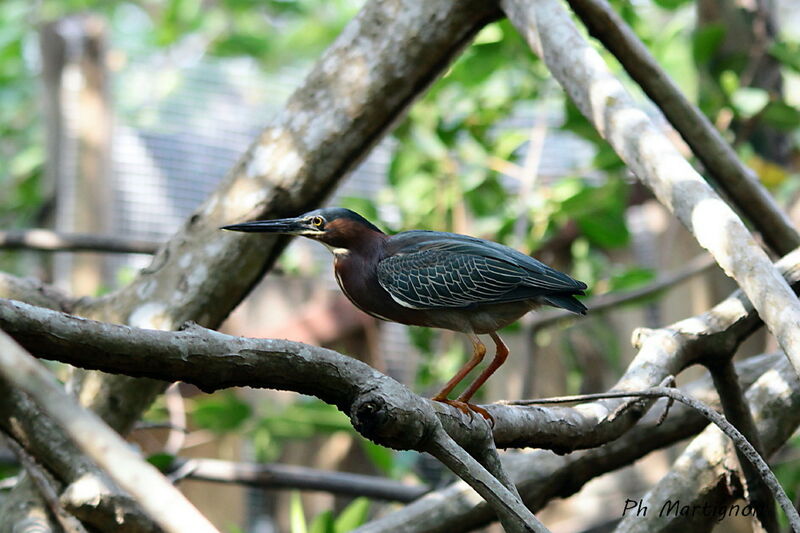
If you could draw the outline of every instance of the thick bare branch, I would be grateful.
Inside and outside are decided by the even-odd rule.
[[[605,0],[567,0],[572,8],[593,35],[611,51],[630,75],[656,104],[692,149],[694,154],[703,164],[717,186],[760,233],[771,249],[781,256],[800,246],[800,235],[752,170],[746,167],[737,156],[733,149],[700,110],[685,97],[675,83],[661,67],[631,29]]]
[[[437,411],[449,434],[462,444],[479,441],[486,429],[477,420],[471,421],[458,410],[434,401],[430,405],[369,366],[332,351],[287,341],[236,338],[193,326],[181,332],[142,330],[91,321],[15,302],[0,300],[0,325],[34,354],[89,368],[155,378],[191,382],[207,390],[239,385],[288,389],[317,396],[351,414],[356,422],[359,405],[371,402],[370,392],[381,398],[377,407],[364,427],[386,445],[416,449],[423,435],[430,430],[414,412],[429,407]],[[738,291],[710,311],[660,330],[640,330],[636,338],[640,351],[614,390],[640,390],[659,385],[666,376],[675,375],[688,365],[716,356],[726,358],[759,324],[758,317],[746,298]],[[643,413],[634,409],[612,418],[622,400],[605,400],[572,407],[518,407],[496,404],[485,406],[495,418],[494,437],[498,447],[538,446],[563,451],[595,446],[618,437],[634,424]],[[800,251],[783,258],[777,265],[795,286],[800,278]],[[393,424],[381,416],[399,408]]]
[[[581,35],[559,0],[501,0],[501,5],[511,21],[545,63],[579,108],[643,183],[649,187],[660,201],[691,231],[701,246],[709,250],[723,270],[736,281],[749,298],[795,368],[800,372],[800,302],[739,218],[682,156],[669,140],[634,103],[623,86],[611,73],[601,57]]]
[[[319,205],[342,178],[358,162],[447,65],[485,23],[500,16],[497,5],[476,0],[434,0],[426,2],[371,0],[333,43],[289,101],[283,113],[252,144],[217,191],[191,217],[130,286],[99,300],[84,300],[74,310],[79,315],[152,328],[172,329],[190,320],[212,327],[218,326],[276,259],[287,240],[230,235],[216,230],[221,224],[248,219],[287,216]],[[87,376],[81,401],[90,406],[118,431],[126,432],[166,384],[160,382],[135,380],[122,376],[95,376]]]
[[[287,241],[281,238],[245,236],[217,230],[219,226],[236,221],[293,215],[319,205],[347,172],[357,164],[413,101],[432,82],[484,24],[500,15],[496,4],[473,0],[435,0],[426,2],[382,0],[370,0],[323,55],[287,103],[282,114],[259,135],[220,186],[165,245],[131,285],[101,299],[83,301],[74,309],[76,314],[106,321],[160,329],[174,329],[189,320],[216,328],[273,263]],[[163,383],[135,382],[119,377],[98,379],[91,387],[100,394],[88,394],[81,398],[115,428],[124,432],[164,387]]]
[[[122,438],[94,414],[80,406],[74,399],[67,395],[54,377],[7,335],[0,330],[0,373],[10,386],[19,389],[32,398],[34,402],[66,432],[74,442],[102,468],[123,488],[133,495],[165,531],[175,533],[190,531],[213,533],[217,531],[156,469],[136,454]]]
[[[583,484],[600,475],[627,465],[657,449],[669,446],[701,431],[708,423],[701,415],[680,404],[673,407],[663,424],[658,424],[659,412],[653,412],[619,439],[600,447],[563,456],[541,450],[503,455],[503,460],[507,471],[511,473],[526,504],[534,511],[540,510],[549,501],[557,497],[566,497],[579,491]],[[434,492],[397,511],[359,528],[357,533],[393,533],[399,531],[407,533],[444,533],[477,529],[485,526],[494,520],[492,511],[484,503],[477,500],[473,491],[464,482],[457,482],[445,488]],[[737,371],[741,376],[743,386],[748,387],[768,369],[785,358],[780,354],[751,358],[736,364]],[[706,376],[681,389],[708,404],[719,405],[710,376]]]
[[[192,325],[179,332],[148,330],[97,322],[8,300],[0,300],[0,326],[36,355],[86,368],[171,381],[180,380],[192,383],[207,391],[234,386],[266,387],[291,390],[316,396],[348,413],[361,433],[385,445],[406,449],[421,449],[424,440],[434,428],[435,418],[424,418],[423,412],[438,413],[449,434],[468,448],[480,442],[486,433],[485,423],[448,405],[423,399],[366,364],[333,351],[290,341],[233,337]],[[497,404],[485,406],[495,418],[494,435],[498,446],[539,446],[565,450],[593,446],[617,437],[643,414],[632,409],[612,421],[607,418],[622,402],[610,400],[576,407],[514,407]],[[689,364],[697,354],[692,348],[697,338],[664,331],[662,335],[653,335],[620,383],[631,390],[639,390],[652,380],[655,384]]]

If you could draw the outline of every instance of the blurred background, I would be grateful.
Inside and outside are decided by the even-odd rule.
[[[37,228],[113,236],[148,248],[167,239],[221,180],[302,79],[306,71],[363,3],[356,0],[4,0],[0,5],[0,229]],[[694,241],[626,171],[619,159],[581,116],[509,24],[503,21],[488,25],[449,70],[345,181],[328,204],[353,208],[388,232],[410,229],[452,230],[498,241],[527,252],[589,284],[589,303],[614,295],[624,301],[575,320],[549,321],[533,313],[503,332],[513,355],[481,392],[480,402],[601,391],[611,387],[635,353],[628,340],[635,327],[657,327],[706,310],[735,287],[705,261]],[[732,2],[725,0],[639,0],[612,2],[690,98],[696,101],[797,221],[800,160],[800,8],[796,1]],[[176,457],[211,457],[234,461],[277,462],[387,477],[416,486],[439,487],[454,479],[439,464],[417,454],[381,449],[357,435],[336,408],[295,394],[245,389],[207,395],[185,385],[175,386],[153,408],[131,438],[165,470]],[[314,242],[295,240],[272,271],[227,321],[223,331],[238,335],[285,338],[329,347],[365,361],[423,394],[433,394],[464,362],[468,352],[462,335],[378,322],[355,309],[337,289],[328,251]],[[315,531],[327,522],[345,531],[400,504],[289,489],[268,489],[185,479],[179,485],[217,526],[228,532]],[[126,283],[151,261],[148,254],[0,251],[0,270],[46,280],[76,295],[101,295]],[[619,518],[625,498],[636,498],[666,472],[675,453],[667,449],[621,471],[590,482],[577,496],[551,504],[540,516],[555,531],[580,531]],[[778,473],[792,495],[800,475],[790,448]],[[758,354],[772,347],[771,340],[757,334],[741,351]],[[631,89],[666,131],[670,126],[632,85]],[[13,478],[17,469],[9,464],[0,474]]]

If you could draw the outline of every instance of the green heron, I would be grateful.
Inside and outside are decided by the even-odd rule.
[[[514,249],[492,242],[459,234],[417,230],[387,235],[360,215],[345,208],[325,208],[312,211],[295,218],[256,221],[226,226],[221,229],[237,231],[300,235],[319,241],[334,253],[334,272],[340,288],[354,305],[373,317],[404,324],[447,329],[465,333],[473,344],[473,355],[468,361],[432,400],[449,403],[465,412],[475,411],[490,419],[487,411],[468,403],[473,395],[504,362],[510,352],[496,332],[542,304],[563,308],[578,314],[585,314],[587,309],[574,295],[582,295],[586,285]],[[496,345],[496,354],[490,364],[456,400],[448,400],[448,395],[483,359],[486,349],[478,334],[489,334]]]

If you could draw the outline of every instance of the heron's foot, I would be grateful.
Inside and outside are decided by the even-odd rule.
[[[458,409],[469,416],[471,420],[473,416],[473,412],[479,414],[490,423],[491,426],[494,427],[494,419],[489,412],[485,409],[476,405],[456,399],[457,400],[452,400],[445,397],[436,396],[431,399],[433,400],[450,405]]]

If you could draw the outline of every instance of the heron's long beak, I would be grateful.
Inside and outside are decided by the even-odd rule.
[[[292,235],[303,234],[315,229],[302,219],[296,218],[256,221],[224,226],[219,229],[243,232],[266,233],[288,234]]]

